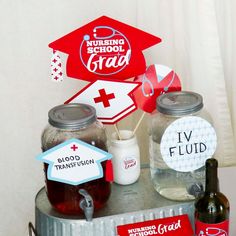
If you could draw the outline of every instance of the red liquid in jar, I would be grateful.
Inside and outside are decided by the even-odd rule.
[[[64,214],[73,215],[77,215],[83,213],[80,207],[80,202],[83,197],[79,192],[80,189],[85,189],[91,196],[93,200],[95,211],[103,207],[107,201],[110,195],[111,191],[111,184],[105,180],[106,166],[106,161],[101,163],[102,165],[104,175],[102,178],[98,179],[85,183],[76,186],[63,183],[50,180],[48,180],[47,175],[48,164],[44,163],[44,168],[46,180],[46,186],[48,198],[52,206],[59,212]],[[106,145],[102,143],[97,143],[97,141],[95,146],[101,149],[106,151]]]

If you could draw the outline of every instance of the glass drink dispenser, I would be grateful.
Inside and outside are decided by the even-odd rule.
[[[208,113],[203,108],[203,100],[201,95],[196,93],[184,91],[182,92],[172,92],[161,95],[157,99],[157,111],[152,114],[150,123],[149,140],[150,165],[151,177],[154,187],[161,195],[169,199],[180,201],[193,200],[197,194],[203,190],[205,179],[205,169],[204,164],[206,159],[212,157],[216,148],[216,137],[215,132],[210,123],[211,119]]]
[[[42,150],[45,151],[72,138],[78,139],[105,151],[107,151],[107,145],[106,147],[107,139],[105,129],[101,123],[96,118],[96,112],[94,108],[88,105],[82,104],[66,104],[57,106],[51,109],[48,114],[49,118],[49,123],[43,132],[41,142],[42,140]],[[49,180],[47,176],[48,164],[44,163],[45,178],[47,195],[52,206],[58,211],[63,214],[76,215],[83,213],[80,204],[83,197],[88,193],[92,198],[95,210],[103,207],[110,195],[111,191],[111,184],[105,180],[106,166],[106,160],[100,164],[102,164],[103,172],[104,174],[102,178],[90,181],[76,186],[60,182]]]

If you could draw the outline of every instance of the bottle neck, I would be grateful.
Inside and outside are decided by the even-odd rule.
[[[206,166],[206,187],[205,192],[208,193],[214,193],[219,192],[218,173],[217,175],[217,166]]]

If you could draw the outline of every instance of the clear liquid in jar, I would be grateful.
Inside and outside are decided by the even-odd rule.
[[[153,183],[155,189],[159,194],[168,199],[178,201],[183,201],[194,200],[195,196],[190,194],[189,191],[190,187],[194,185],[199,183],[204,184],[205,178],[205,166],[199,169],[191,172],[180,172],[172,169],[168,167],[162,158],[160,151],[160,143],[154,142],[151,136],[149,141],[150,147],[149,146],[150,154],[150,165],[151,179]]]

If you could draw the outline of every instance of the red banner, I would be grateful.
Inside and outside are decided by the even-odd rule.
[[[152,236],[156,235],[161,236],[159,235],[168,236],[193,236],[194,234],[191,224],[189,220],[188,215],[179,215],[181,216],[177,216],[160,219],[130,224],[125,225],[117,226],[117,231],[119,236],[147,236],[152,235]]]

